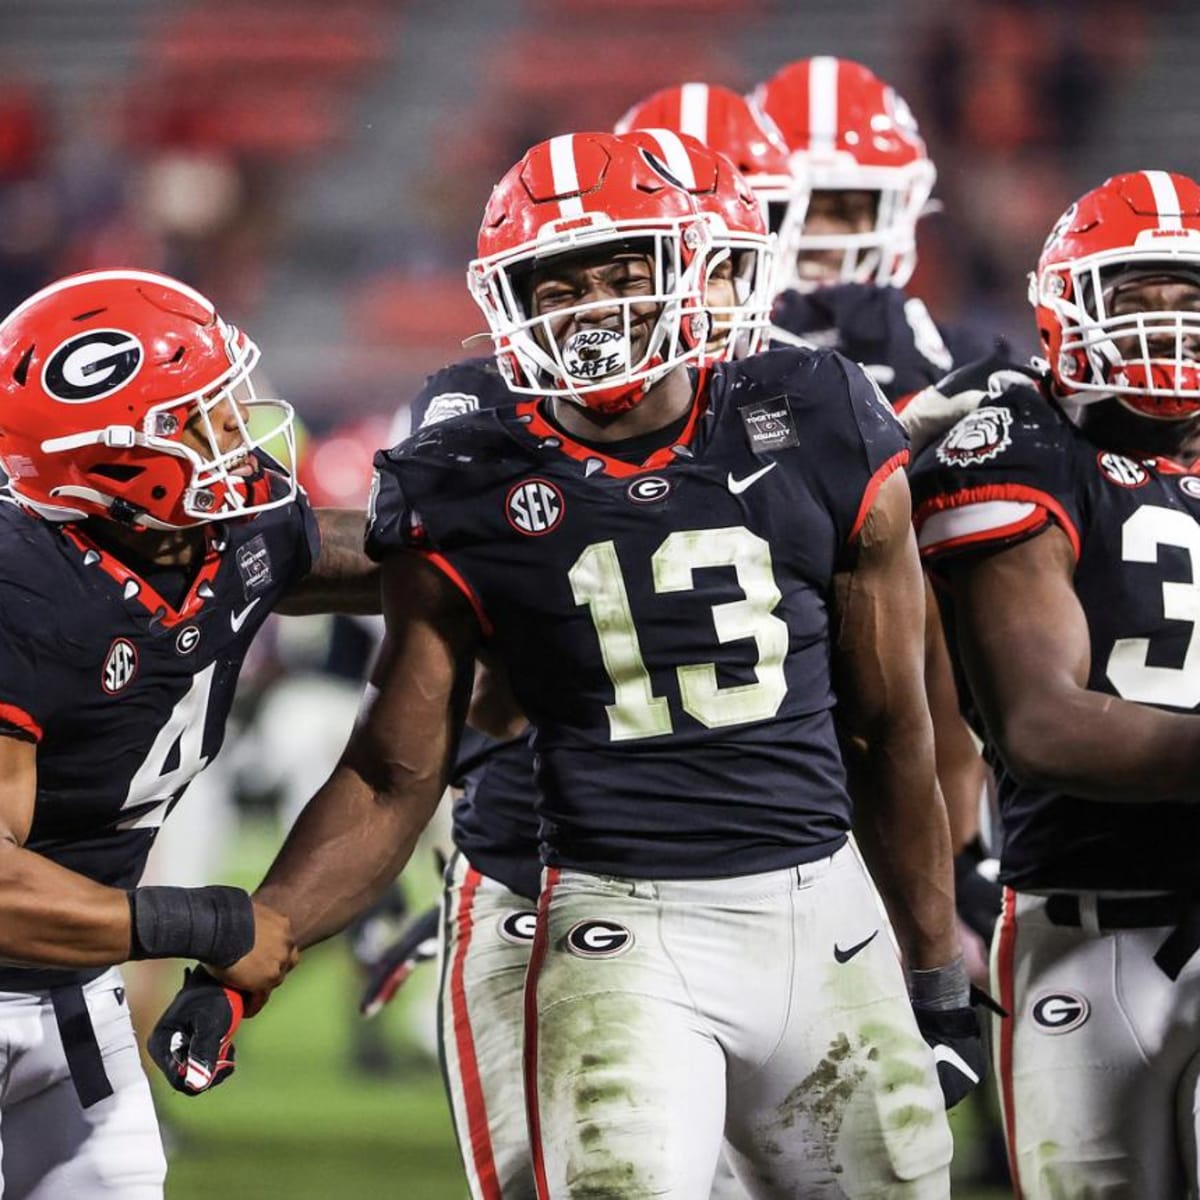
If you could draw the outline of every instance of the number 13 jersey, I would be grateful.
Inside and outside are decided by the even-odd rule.
[[[368,529],[368,551],[378,558],[396,547],[422,550],[467,595],[486,634],[508,668],[517,698],[535,728],[543,858],[548,864],[636,877],[718,877],[766,871],[828,855],[845,840],[850,804],[833,724],[828,607],[833,576],[850,564],[853,542],[879,485],[906,460],[906,441],[887,404],[861,370],[834,353],[785,350],[718,367],[699,382],[692,415],[677,441],[635,467],[573,441],[545,419],[538,402],[474,413],[429,427],[376,459],[378,479]]]

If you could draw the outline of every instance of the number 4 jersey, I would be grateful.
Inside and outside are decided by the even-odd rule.
[[[573,441],[546,420],[537,401],[472,414],[428,427],[377,459],[378,483],[368,533],[368,550],[378,557],[397,547],[421,549],[464,591],[509,670],[518,700],[536,728],[543,857],[552,864],[638,877],[714,877],[766,871],[827,855],[844,842],[850,806],[832,719],[828,606],[833,575],[848,565],[852,543],[881,482],[906,460],[906,441],[887,404],[861,370],[834,353],[786,350],[712,369],[679,441],[634,467]]]
[[[37,742],[37,794],[27,848],[102,884],[129,889],[137,883],[158,827],[187,784],[218,752],[242,661],[254,635],[280,596],[310,569],[317,550],[317,529],[304,497],[246,521],[206,527],[207,551],[177,609],[156,593],[152,577],[136,574],[88,536],[84,525],[55,525],[32,516],[10,501],[0,503],[0,730]],[[21,990],[95,976],[100,971],[36,972],[0,966],[0,990]]]
[[[956,554],[996,551],[1056,524],[1067,535],[1076,556],[1074,586],[1088,623],[1091,652],[1088,689],[1184,713],[1200,709],[1200,477],[1166,460],[1139,460],[1096,445],[1033,387],[1016,387],[966,418],[920,456],[910,476],[921,552],[936,570]],[[1023,785],[996,760],[1004,835],[1001,880],[1018,889],[1185,890],[1197,884],[1195,848],[1200,842],[1200,810],[1195,805],[1094,802]]]

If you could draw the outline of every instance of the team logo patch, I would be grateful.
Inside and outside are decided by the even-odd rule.
[[[533,940],[536,928],[537,914],[536,910],[516,910],[503,915],[498,924],[498,932],[503,939],[514,944],[527,944]]]
[[[937,457],[944,465],[955,466],[984,463],[996,457],[1011,445],[1012,414],[1007,408],[987,406],[978,409],[958,422],[937,449]]]
[[[103,665],[101,683],[105,694],[114,695],[125,689],[136,676],[138,664],[138,655],[136,647],[127,638],[116,638],[111,645]]]
[[[430,400],[421,423],[422,428],[480,409],[478,397],[470,394],[454,392],[440,393]]]
[[[641,504],[652,503],[661,500],[667,496],[671,487],[670,483],[665,479],[659,476],[645,476],[634,481],[626,488],[626,494],[629,500]]]
[[[181,629],[176,639],[176,649],[179,654],[184,655],[193,651],[198,644],[201,636],[199,628],[194,625],[189,625]]]
[[[1051,1034],[1067,1033],[1082,1025],[1090,1016],[1090,1004],[1084,996],[1068,991],[1043,993],[1034,1000],[1031,1010],[1032,1018],[1042,1031]]]
[[[1200,476],[1187,475],[1180,478],[1179,485],[1182,492],[1187,496],[1194,499],[1200,499]]]
[[[565,940],[566,947],[570,953],[587,958],[613,957],[625,952],[633,945],[634,937],[632,932],[625,927],[612,921],[594,919],[579,922],[568,931]]]
[[[772,451],[800,445],[786,398],[781,396],[757,405],[748,406],[739,410],[752,450],[759,453]]]
[[[540,536],[553,530],[560,522],[566,508],[561,491],[554,485],[542,479],[531,479],[516,485],[509,491],[505,504],[507,517],[511,525],[521,533],[531,536]]]
[[[130,382],[139,372],[145,357],[143,346],[133,334],[117,329],[101,329],[79,334],[60,344],[47,359],[42,375],[43,386],[48,394],[61,402],[74,404],[89,403],[112,395]]]
[[[270,557],[263,535],[257,535],[236,550],[236,563],[242,579],[244,592],[248,600],[254,591],[260,591],[272,581]]]
[[[1132,489],[1141,487],[1149,481],[1149,472],[1139,463],[1129,458],[1109,451],[1098,453],[1097,463],[1102,474],[1111,482],[1119,486]]]

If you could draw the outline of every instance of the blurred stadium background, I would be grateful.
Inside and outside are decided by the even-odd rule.
[[[363,487],[367,450],[427,372],[463,354],[462,339],[483,328],[462,281],[489,186],[535,140],[572,129],[609,127],[630,103],[658,87],[695,79],[746,89],[792,59],[821,52],[859,59],[896,86],[912,105],[938,167],[941,210],[922,223],[920,264],[912,285],[937,317],[1001,333],[1023,354],[1033,350],[1023,279],[1053,218],[1080,192],[1113,172],[1150,166],[1198,173],[1200,100],[1193,85],[1200,40],[1200,6],[1189,0],[572,0],[4,0],[0,7],[0,311],[64,271],[119,265],[162,269],[194,283],[260,342],[273,387],[297,406],[315,447],[340,469],[324,477],[328,498],[351,498]],[[321,947],[240,1041],[242,1067],[232,1085],[198,1101],[160,1096],[172,1148],[171,1200],[406,1196],[440,1200],[465,1194],[429,1043],[432,970],[365,1034],[353,1010],[360,979],[343,943]],[[223,770],[185,803],[178,822],[189,870],[253,884],[293,807],[320,781],[350,722],[367,630],[314,620],[274,625],[252,664]],[[959,1195],[982,1200],[990,1156],[977,1105],[957,1115]],[[406,884],[414,905],[436,893],[429,854]]]

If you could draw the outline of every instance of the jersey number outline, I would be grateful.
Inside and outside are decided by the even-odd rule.
[[[769,719],[778,712],[787,690],[784,665],[789,643],[788,625],[772,612],[783,598],[774,577],[769,543],[742,525],[724,528],[674,532],[667,536],[650,559],[655,592],[661,594],[694,590],[693,572],[705,567],[732,566],[745,598],[712,606],[713,628],[719,643],[751,638],[757,646],[756,682],[723,687],[718,683],[716,662],[676,666],[682,706],[687,713],[709,729]],[[567,573],[577,605],[587,605],[598,637],[604,667],[614,690],[614,703],[605,706],[613,742],[667,735],[675,731],[667,698],[654,695],[614,541],[604,541],[587,546]]]
[[[1146,505],[1136,510],[1122,525],[1122,558],[1123,562],[1157,564],[1160,546],[1171,546],[1188,552],[1193,577],[1190,582],[1162,581],[1163,618],[1190,623],[1191,629],[1183,663],[1179,668],[1155,666],[1148,663],[1150,639],[1143,636],[1116,639],[1106,665],[1106,675],[1123,699],[1187,710],[1200,706],[1200,607],[1200,526],[1189,513],[1156,505]]]
[[[121,811],[150,807],[120,822],[118,829],[157,828],[164,822],[171,800],[208,764],[208,758],[202,754],[211,689],[217,664],[215,661],[195,676],[189,689],[177,702],[131,781]],[[169,771],[164,768],[177,744],[179,763]]]

